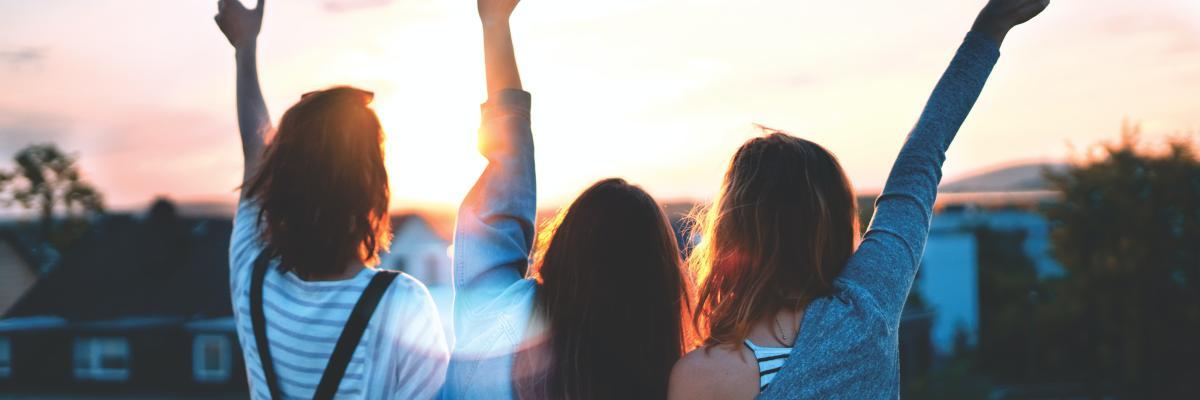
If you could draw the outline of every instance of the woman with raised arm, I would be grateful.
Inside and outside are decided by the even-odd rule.
[[[689,297],[688,283],[674,235],[659,205],[644,191],[619,179],[602,180],[586,190],[540,233],[532,263],[529,255],[534,244],[536,207],[533,139],[530,128],[530,95],[521,89],[508,22],[518,0],[477,0],[483,28],[489,100],[483,107],[479,143],[488,164],[459,209],[455,238],[454,270],[456,343],[443,397],[454,399],[616,399],[665,398],[671,367],[692,344],[687,328]]]
[[[424,285],[404,274],[374,268],[378,252],[386,248],[390,237],[388,222],[389,188],[382,149],[383,135],[378,118],[370,106],[372,93],[349,87],[337,87],[305,94],[283,117],[273,133],[257,77],[256,44],[264,10],[263,0],[251,11],[236,0],[219,1],[216,22],[235,50],[237,73],[237,106],[244,156],[243,190],[234,221],[229,257],[232,303],[253,399],[313,398],[422,399],[434,398],[444,380],[449,354],[437,311]]]
[[[671,377],[670,399],[811,399],[844,398],[899,398],[898,332],[901,313],[916,273],[927,236],[944,154],[979,95],[999,55],[999,47],[1009,29],[1038,15],[1048,4],[1048,0],[990,0],[937,86],[896,160],[869,227],[859,244],[857,213],[852,188],[836,158],[816,143],[777,132],[746,142],[733,157],[719,195],[698,221],[701,242],[689,261],[702,275],[696,324],[705,324],[710,334],[705,346],[688,354],[675,367]]]

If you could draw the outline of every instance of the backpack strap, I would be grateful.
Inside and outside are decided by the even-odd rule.
[[[269,390],[270,399],[283,399],[281,394],[273,367],[273,359],[271,358],[269,345],[266,334],[266,323],[263,308],[263,288],[266,274],[270,260],[266,252],[262,252],[255,261],[252,273],[251,285],[249,289],[250,299],[250,312],[253,331],[264,377]]]
[[[378,270],[358,300],[345,325],[314,394],[314,399],[324,400],[333,398],[343,377],[354,352],[361,339],[374,312],[391,283],[399,275],[395,271]],[[273,365],[266,333],[266,323],[263,308],[263,287],[270,260],[264,251],[255,261],[250,289],[251,317],[256,343],[264,376],[272,399],[283,399]]]
[[[378,270],[366,288],[353,309],[339,338],[314,395],[314,399],[321,400],[333,398],[355,351],[374,312],[391,283],[396,278],[398,273],[386,270]]]

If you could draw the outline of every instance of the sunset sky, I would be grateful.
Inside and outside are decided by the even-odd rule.
[[[523,80],[533,96],[540,198],[544,205],[561,204],[597,178],[622,175],[663,199],[705,199],[715,191],[726,162],[738,144],[757,133],[751,123],[762,123],[822,143],[838,155],[860,191],[880,188],[898,147],[984,0],[868,0],[845,2],[782,0],[524,0],[514,16],[513,27]],[[80,156],[87,178],[97,185],[113,208],[141,208],[159,193],[184,201],[234,201],[241,165],[235,117],[233,52],[212,21],[217,0],[58,0],[0,2],[0,155],[6,168],[11,154],[28,143],[53,142]],[[1148,140],[1200,129],[1200,0],[1055,0],[1045,15],[1010,34],[997,70],[951,151],[945,171],[950,178],[1011,161],[1064,159],[1077,149],[1117,137],[1123,118],[1142,122]],[[274,119],[305,92],[335,84],[353,84],[377,92],[375,106],[384,121],[395,207],[456,204],[484,164],[474,148],[479,103],[484,100],[482,53],[474,0],[273,0],[269,4],[259,45],[261,81]]]

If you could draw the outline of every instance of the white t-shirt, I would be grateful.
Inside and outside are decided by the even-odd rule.
[[[376,309],[354,353],[337,391],[336,398],[389,399],[426,399],[434,397],[444,382],[449,356],[447,345],[436,307],[424,285],[408,275],[401,274],[392,283]],[[280,390],[285,398],[311,398],[352,309],[376,271],[368,268],[350,279],[335,281],[304,281],[292,273],[282,273],[271,267],[264,280],[263,305],[271,354]],[[259,399],[269,398],[269,390],[264,379],[250,316],[249,288],[254,263],[262,248],[256,221],[259,209],[252,201],[242,200],[235,216],[230,248],[230,268],[232,304],[252,398]]]

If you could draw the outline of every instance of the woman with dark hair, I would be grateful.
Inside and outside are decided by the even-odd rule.
[[[273,133],[257,77],[256,44],[265,4],[260,0],[255,10],[247,9],[237,0],[218,1],[217,24],[235,49],[237,70],[237,105],[244,157],[244,188],[236,213],[230,248],[230,286],[236,324],[253,399],[312,398],[433,398],[444,380],[449,355],[439,317],[425,286],[404,274],[373,268],[389,241],[388,208],[390,197],[382,145],[384,136],[377,116],[370,107],[373,94],[351,87],[336,87],[306,94],[286,112]]]
[[[672,399],[829,398],[899,398],[898,332],[901,313],[916,273],[928,231],[944,154],[979,95],[999,55],[999,46],[1010,28],[1030,20],[1046,8],[1049,0],[990,0],[936,88],[894,164],[868,230],[859,243],[857,214],[852,187],[834,155],[815,143],[776,131],[748,141],[735,153],[718,196],[696,221],[700,242],[688,260],[702,279],[695,321],[710,333],[704,347],[684,356],[672,373],[670,395]]]
[[[460,207],[455,236],[454,269],[456,343],[444,391],[445,397],[459,399],[652,399],[665,397],[671,367],[693,344],[688,330],[689,284],[673,232],[660,206],[644,190],[615,178],[594,183],[542,230],[532,262],[529,255],[534,244],[536,206],[533,144],[529,120],[530,95],[522,90],[513,52],[508,20],[518,0],[477,0],[483,26],[489,100],[484,106],[479,141],[488,165]]]

